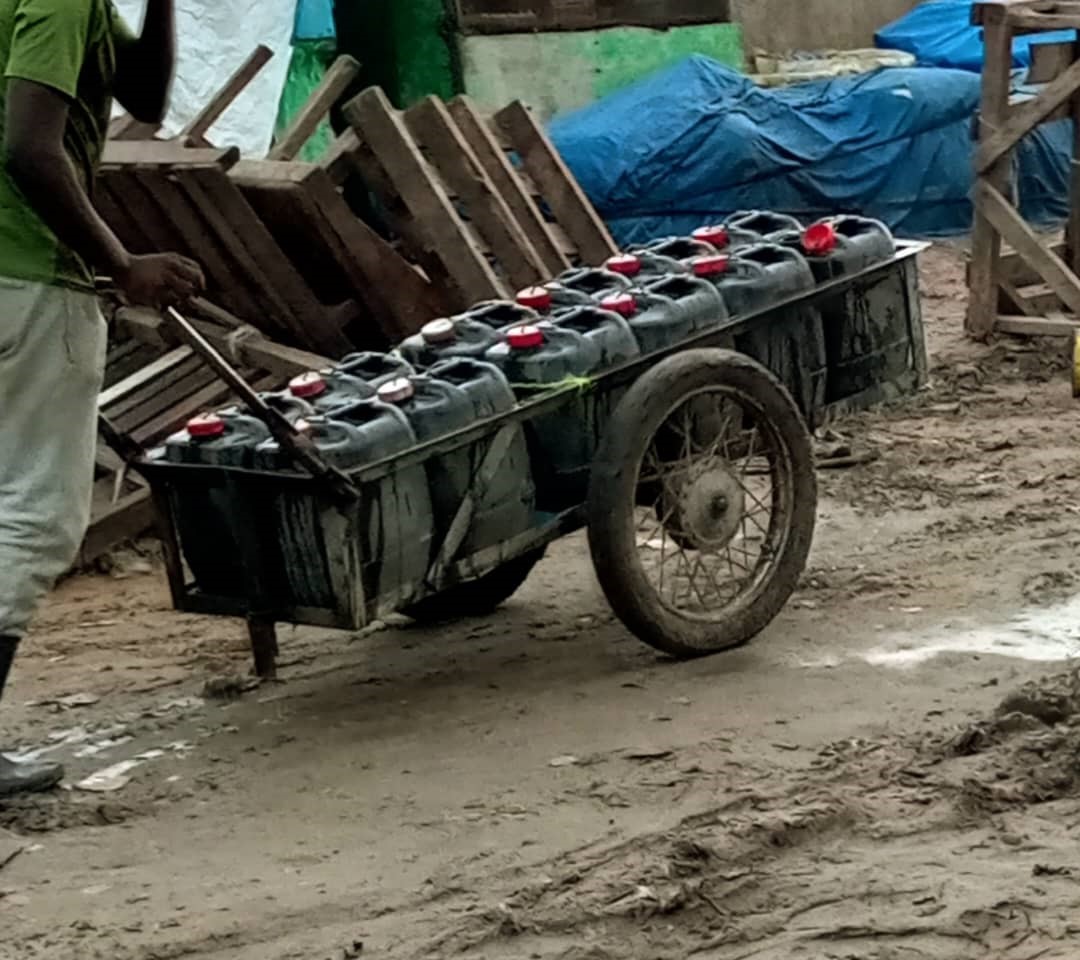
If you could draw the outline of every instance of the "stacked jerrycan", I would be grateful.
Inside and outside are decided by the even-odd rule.
[[[583,383],[579,393],[562,404],[554,411],[526,422],[526,432],[536,489],[536,508],[548,512],[556,512],[584,502],[589,473],[598,438],[594,412],[596,404],[590,401],[587,383]],[[572,326],[544,322],[514,326],[502,331],[500,342],[488,351],[485,360],[500,369],[521,402],[534,399],[541,393],[577,379],[589,378],[604,369],[603,346],[598,337],[590,337]]]
[[[383,609],[394,609],[406,601],[424,579],[431,547],[433,523],[427,480],[422,466],[403,469],[362,486],[360,500],[344,511],[327,503],[316,493],[283,489],[273,496],[274,533],[281,552],[284,583],[278,585],[289,606],[334,607],[336,598],[355,592],[347,580],[351,572],[359,572],[366,599],[381,598]],[[376,399],[362,399],[335,410],[332,417],[313,416],[300,424],[327,463],[345,472],[402,453],[417,444],[415,434],[401,411]],[[272,438],[259,445],[255,452],[255,467],[279,473],[296,469],[287,453]]]
[[[467,494],[474,496],[472,517],[461,544],[451,558],[466,557],[529,530],[536,502],[523,428],[519,425],[508,425],[509,435],[500,439],[500,450],[481,476],[481,467],[494,440],[493,436],[428,459],[425,465],[434,518],[434,534],[429,562],[435,560]],[[427,374],[387,381],[379,389],[379,399],[403,412],[421,445],[468,427],[485,418],[513,409],[514,394],[502,373],[493,365],[467,357],[450,357],[432,366]]]
[[[721,323],[728,317],[727,307],[717,288],[706,280],[692,275],[687,273],[674,273],[648,279],[640,286],[631,290],[610,295],[601,302],[601,307],[625,317],[643,354],[672,347],[702,331]]]
[[[724,227],[740,238],[735,241],[735,246],[740,246],[747,242],[760,241],[772,242],[793,230],[802,232],[802,224],[794,217],[769,211],[740,211],[733,214],[725,220]]]
[[[845,294],[824,298],[819,306],[822,317],[828,373],[826,403],[865,391],[893,371],[898,377],[907,369],[910,335],[901,318],[894,313],[871,310],[867,299]],[[801,236],[787,236],[786,242],[802,250],[819,284],[854,274],[891,258],[895,252],[895,242],[889,230],[880,222],[856,216],[839,216],[812,224]]]
[[[762,363],[781,379],[810,423],[823,406],[826,386],[826,365],[821,317],[816,309],[803,305],[761,315],[750,322],[750,326],[735,337],[735,348]],[[714,284],[733,317],[740,317],[759,312],[812,289],[815,284],[814,276],[804,257],[796,251],[780,244],[765,241],[736,248],[730,255],[723,254],[696,258],[691,265],[695,275]]]
[[[332,414],[336,409],[352,404],[361,399],[369,399],[375,395],[375,389],[363,379],[344,372],[339,367],[331,370],[306,372],[293,378],[288,385],[287,391],[292,397],[309,405],[315,414],[324,415]]]
[[[417,370],[423,370],[444,359],[455,357],[466,357],[481,358],[498,340],[496,329],[487,323],[466,314],[452,318],[440,318],[425,324],[419,333],[408,338],[399,345],[397,351],[401,357]]]
[[[362,380],[375,390],[386,381],[404,376],[410,376],[416,371],[404,358],[396,354],[366,351],[348,355],[339,362],[335,369],[342,373]]]
[[[243,565],[239,562],[240,542],[233,511],[233,488],[224,482],[221,486],[195,485],[174,493],[173,507],[179,535],[188,564],[200,589],[209,594],[234,595],[243,590]],[[167,438],[163,447],[155,455],[173,463],[244,468],[252,468],[255,448],[270,437],[269,430],[261,420],[236,408],[230,408],[219,412],[201,415],[189,421],[185,429]]]

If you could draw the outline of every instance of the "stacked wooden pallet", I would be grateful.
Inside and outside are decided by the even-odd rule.
[[[380,88],[372,88],[359,95],[344,108],[352,129],[338,140],[325,163],[339,179],[356,171],[375,196],[388,227],[400,239],[407,255],[420,265],[447,304],[457,310],[481,300],[511,296],[516,289],[552,277],[575,262],[599,263],[617,251],[611,236],[539,124],[522,103],[516,101],[487,122],[465,96],[446,103],[432,96],[404,112],[395,111]]]
[[[434,317],[462,310],[481,300],[511,297],[518,288],[548,279],[575,263],[597,263],[617,251],[609,234],[545,134],[521,103],[512,104],[493,118],[484,118],[465,97],[446,104],[433,97],[404,112],[396,111],[378,88],[365,91],[345,108],[350,126],[318,165],[293,160],[356,74],[356,62],[342,58],[265,159],[241,159],[238,150],[212,147],[205,138],[214,121],[268,58],[258,50],[197,119],[175,140],[136,139],[149,131],[119,120],[106,150],[95,199],[101,213],[133,252],[176,251],[203,265],[208,281],[207,297],[194,306],[206,335],[233,355],[258,389],[278,386],[286,375],[325,364],[353,350],[388,348]],[[144,312],[120,311],[101,411],[138,444],[155,443],[200,410],[224,402],[225,392],[186,347],[163,340],[162,325]],[[102,452],[94,524],[86,544],[94,554],[145,526],[150,505],[139,480],[124,476],[116,456]],[[374,198],[378,229],[356,214],[345,197],[359,189]]]

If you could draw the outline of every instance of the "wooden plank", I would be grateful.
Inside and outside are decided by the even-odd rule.
[[[320,161],[320,164],[330,177],[335,186],[342,186],[357,167],[350,156],[361,145],[354,130],[349,129],[345,131],[336,138]]]
[[[1048,116],[1068,101],[1080,88],[1080,61],[1076,61],[1063,73],[1049,84],[1032,99],[1010,111],[1003,125],[994,130],[992,134],[981,142],[977,154],[976,169],[979,174],[985,173]]]
[[[341,331],[350,313],[355,316],[355,304],[344,304],[340,309],[328,308],[319,303],[291,262],[286,258],[270,233],[235,185],[222,172],[196,168],[176,171],[174,175],[206,221],[225,244],[274,311],[274,318],[295,337],[297,343],[331,356],[341,356],[352,347]]]
[[[250,326],[241,326],[230,332],[217,325],[196,319],[192,321],[198,331],[235,364],[267,371],[285,378],[313,369],[322,369],[332,365],[332,361],[321,355],[276,343],[264,337],[261,332]],[[155,343],[162,335],[175,343],[175,333],[156,311],[140,308],[122,308],[117,312],[116,323],[118,328],[148,343]]]
[[[112,403],[120,399],[174,367],[193,355],[190,347],[182,346],[171,351],[154,362],[109,388],[101,392],[98,401],[98,410],[104,410]]]
[[[1075,333],[1080,330],[1080,322],[1064,318],[1058,318],[1018,316],[998,316],[994,329],[998,332],[1016,335],[1029,336],[1071,337]]]
[[[1026,77],[1026,83],[1030,85],[1039,85],[1049,83],[1065,72],[1076,59],[1072,42],[1047,42],[1042,43],[1033,43],[1030,48],[1032,61]]]
[[[1006,7],[1008,23],[1014,31],[1028,33],[1075,29],[1080,28],[1080,3],[1055,2],[1039,4],[1011,4]]]
[[[1075,91],[1068,105],[1073,122],[1072,127],[1072,162],[1070,166],[1069,215],[1066,228],[1067,259],[1074,275],[1080,275],[1080,94]],[[1074,66],[1080,62],[1080,43],[1072,43],[1072,54],[1075,61]]]
[[[328,240],[335,237],[338,260],[356,288],[366,290],[369,297],[377,295],[386,305],[378,314],[382,319],[381,329],[391,344],[415,333],[428,321],[453,309],[453,305],[384,239],[354,215],[327,176],[317,176],[308,182],[307,187],[310,197],[324,218],[329,231]]]
[[[104,412],[113,422],[127,416],[139,408],[154,404],[156,395],[165,391],[205,366],[195,354],[183,362],[161,373],[143,384],[137,389],[120,398],[110,401]],[[174,348],[175,344],[170,343],[163,349],[166,351]]]
[[[181,131],[177,139],[186,144],[198,144],[204,141],[209,130],[258,74],[273,56],[273,52],[268,46],[260,44],[251,55],[234,73],[209,102]]]
[[[213,148],[192,148],[175,141],[148,141],[128,142],[108,141],[103,148],[102,167],[124,166],[136,164],[218,166],[227,169],[240,160],[240,150],[235,147],[221,149]]]
[[[572,240],[585,261],[598,265],[618,251],[609,232],[543,130],[522,102],[516,101],[495,115],[496,123],[506,132],[525,167],[537,185],[554,216]]]
[[[240,164],[229,174],[316,291],[328,284],[341,295],[360,299],[381,333],[362,345],[381,349],[417,331],[424,323],[451,307],[422,275],[385,240],[353,214],[321,165],[251,161]],[[312,274],[317,273],[322,285],[314,283]]]
[[[166,433],[152,434],[146,429],[147,425],[158,422],[164,417],[167,422],[167,433],[182,427],[185,421],[177,421],[172,414],[178,410],[191,410],[189,399],[214,384],[220,389],[221,384],[206,366],[202,365],[188,370],[184,376],[156,390],[152,389],[147,392],[141,403],[113,421],[116,428],[130,436],[140,438],[140,442],[155,442],[164,437]]]
[[[402,243],[435,291],[440,301],[447,305],[444,310],[460,309],[462,298],[459,290],[450,277],[444,264],[432,249],[424,233],[414,219],[380,164],[366,144],[350,129],[340,136],[320,165],[327,172],[335,186],[341,186],[354,172],[366,187],[379,197],[380,205],[379,215],[388,228]]]
[[[1016,311],[1025,315],[1034,316],[1042,315],[1040,311],[1021,294],[1019,290],[1007,281],[999,277],[999,310]],[[1008,303],[1008,308],[1001,305]]]
[[[1002,251],[999,262],[999,276],[1018,288],[1022,288],[1040,283],[1040,278],[1014,250]],[[1059,239],[1045,245],[1056,254],[1064,257],[1066,247],[1065,242]]]
[[[462,308],[476,301],[508,295],[474,238],[466,228],[443,186],[411,137],[403,119],[392,106],[381,88],[372,88],[355,97],[345,108],[346,117],[360,140],[370,148],[430,245],[430,250],[441,263],[460,295]]]
[[[313,136],[335,103],[342,97],[360,73],[360,63],[350,56],[344,55],[338,57],[326,73],[323,79],[297,114],[288,128],[268,154],[269,160],[292,160]]]
[[[270,332],[287,329],[272,312],[267,312],[260,290],[253,289],[249,274],[238,268],[228,249],[193,205],[189,196],[174,177],[161,170],[143,169],[132,171],[129,175],[133,196],[142,188],[149,223],[162,222],[168,224],[179,239],[180,244],[170,245],[163,241],[156,249],[163,251],[174,249],[186,254],[201,264],[207,277],[211,297],[222,301],[246,318],[256,319],[270,327]],[[156,207],[157,216],[150,212]]]
[[[557,275],[571,265],[534,200],[525,187],[506,154],[495,138],[490,127],[482,118],[472,101],[467,96],[460,96],[449,102],[447,106],[462,136],[469,144],[495,189],[502,197],[537,252],[549,277]]]
[[[128,184],[130,172],[103,172],[95,186],[93,201],[103,217],[129,251],[136,254],[142,254],[161,249],[157,244],[167,240],[171,242],[172,237],[163,224],[156,222],[156,211],[147,212],[141,191],[132,190]]]
[[[458,26],[463,32],[489,34],[565,30],[593,30],[606,27],[635,26],[662,29],[685,25],[729,22],[732,17],[731,0],[540,0],[455,0],[455,10]]]
[[[975,339],[985,340],[992,334],[997,311],[998,292],[997,279],[997,264],[1002,241],[984,210],[978,188],[984,185],[999,195],[1008,188],[1010,172],[1009,157],[1002,157],[991,167],[987,169],[977,184],[969,285],[969,303],[965,321],[966,332]],[[1012,57],[1012,33],[1005,21],[1005,10],[998,6],[976,5],[973,14],[984,24],[984,65],[982,77],[980,144],[1001,125],[1008,110]]]
[[[232,395],[227,385],[214,377],[206,387],[184,399],[183,403],[163,413],[153,420],[144,424],[134,431],[132,435],[136,442],[144,446],[157,441],[181,428],[190,418],[210,408],[219,408],[229,402]],[[275,375],[253,376],[251,371],[241,371],[254,390],[261,392],[280,386],[280,380]]]
[[[444,182],[464,205],[467,214],[502,266],[514,288],[522,288],[548,278],[542,258],[487,174],[486,170],[456,125],[445,104],[431,95],[404,113],[405,121],[413,136],[427,151],[429,160],[439,172]]]
[[[1012,246],[1043,279],[1072,311],[1080,313],[1080,279],[1070,271],[1062,259],[1044,246],[1031,228],[1018,213],[993,186],[984,180],[978,183],[976,189],[976,199],[978,207],[998,234]]]
[[[149,140],[154,139],[160,128],[160,124],[146,123],[139,121],[129,114],[126,113],[110,121],[107,133],[107,139],[111,141],[119,140],[130,141]]]

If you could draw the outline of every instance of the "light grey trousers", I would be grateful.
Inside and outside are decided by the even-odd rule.
[[[0,635],[23,636],[42,597],[74,561],[89,521],[95,457],[97,404],[103,378],[107,341],[106,325],[95,296],[71,289],[0,277]]]

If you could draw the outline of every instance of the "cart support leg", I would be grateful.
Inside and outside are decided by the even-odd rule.
[[[277,678],[277,657],[279,652],[275,621],[251,615],[247,621],[254,662],[256,676],[264,680],[273,680]]]

